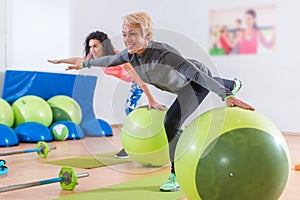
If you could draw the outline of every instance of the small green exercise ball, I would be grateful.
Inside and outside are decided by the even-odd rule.
[[[27,122],[37,122],[42,124],[46,126],[47,127],[51,124],[53,115],[50,107],[46,101],[40,97],[32,95],[29,95],[18,98],[12,105],[12,108],[14,113],[15,119],[14,127],[15,125],[15,127],[22,123]]]
[[[56,95],[58,96],[54,96],[47,101],[51,108],[53,113],[53,122],[59,121],[62,120],[68,120],[73,122],[77,124],[80,124],[82,119],[82,111],[80,105],[72,98],[68,96],[62,95]]]
[[[168,149],[168,143],[167,138],[164,127],[164,123],[165,111],[161,111],[153,109],[148,110],[148,108],[142,107],[143,108],[138,108],[131,112],[124,121],[123,125],[121,129],[121,140],[124,148],[132,160],[145,166],[152,166],[156,167],[165,165],[170,163]]]
[[[175,154],[175,164],[176,174],[180,185],[186,197],[193,200],[255,200],[259,199],[270,200],[278,199],[281,195],[288,181],[290,166],[289,150],[285,140],[282,134],[276,126],[267,118],[255,111],[251,111],[235,107],[225,107],[211,110],[200,115],[187,126],[178,142]]]
[[[67,139],[69,134],[68,128],[63,124],[58,124],[52,127],[52,134],[55,140],[62,141]]]
[[[6,126],[12,127],[14,122],[14,116],[12,108],[8,102],[1,98],[0,99],[0,124],[8,125]]]

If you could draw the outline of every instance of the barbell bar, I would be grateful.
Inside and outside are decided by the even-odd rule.
[[[89,173],[76,174],[75,170],[71,167],[62,167],[59,173],[59,177],[50,179],[37,181],[28,183],[20,184],[9,186],[4,187],[0,188],[0,193],[16,190],[23,189],[31,187],[39,186],[48,184],[60,182],[61,188],[64,190],[73,190],[76,186],[78,183],[77,179],[80,178],[88,177],[89,175]]]
[[[48,154],[51,150],[55,150],[57,148],[55,147],[49,147],[47,143],[42,141],[40,142],[38,142],[35,149],[20,150],[16,151],[8,152],[4,153],[0,153],[0,156],[5,156],[17,154],[28,153],[36,152],[37,153],[39,157],[44,158],[46,158]]]

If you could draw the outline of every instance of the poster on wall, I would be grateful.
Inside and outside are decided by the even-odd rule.
[[[276,7],[273,3],[272,5],[257,6],[215,10],[211,10],[210,15],[210,25],[209,29],[210,31],[209,36],[210,40],[209,45],[209,49],[210,55],[234,55],[257,54],[273,54],[275,50],[276,39],[275,35],[276,31]]]

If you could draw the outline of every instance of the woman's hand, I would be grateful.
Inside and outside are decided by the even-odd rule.
[[[81,65],[84,60],[84,58],[77,58],[74,60],[74,64],[67,67],[66,70],[78,70],[82,69],[82,66]]]
[[[166,110],[167,110],[166,106],[162,105],[158,103],[153,99],[150,101],[149,100],[148,109],[150,110],[152,108],[159,110],[165,111]]]
[[[62,62],[59,60],[52,60],[48,59],[47,61],[53,64],[60,64]]]
[[[244,109],[252,110],[252,111],[256,109],[246,103],[232,96],[232,97],[227,98],[226,101],[227,106],[232,107],[236,106]]]
[[[77,65],[68,66],[66,69],[67,70],[78,70],[82,69],[81,64]]]
[[[73,66],[69,66],[66,70],[75,69],[81,69],[81,64],[85,59],[86,58],[75,57],[74,58],[70,58],[62,59],[52,60],[48,59],[47,61],[53,64],[69,64]]]

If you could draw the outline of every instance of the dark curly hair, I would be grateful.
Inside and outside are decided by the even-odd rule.
[[[251,16],[255,19],[256,19],[257,15],[255,10],[253,9],[248,9],[245,13]],[[254,29],[258,29],[257,23],[255,21],[253,25]]]
[[[106,33],[99,31],[94,31],[96,32],[92,32],[86,37],[84,45],[85,49],[85,56],[86,56],[90,53],[89,42],[90,40],[95,39],[99,40],[101,43],[103,47],[103,56],[110,55],[114,55],[115,53],[114,48],[112,44],[110,39],[108,37]]]

